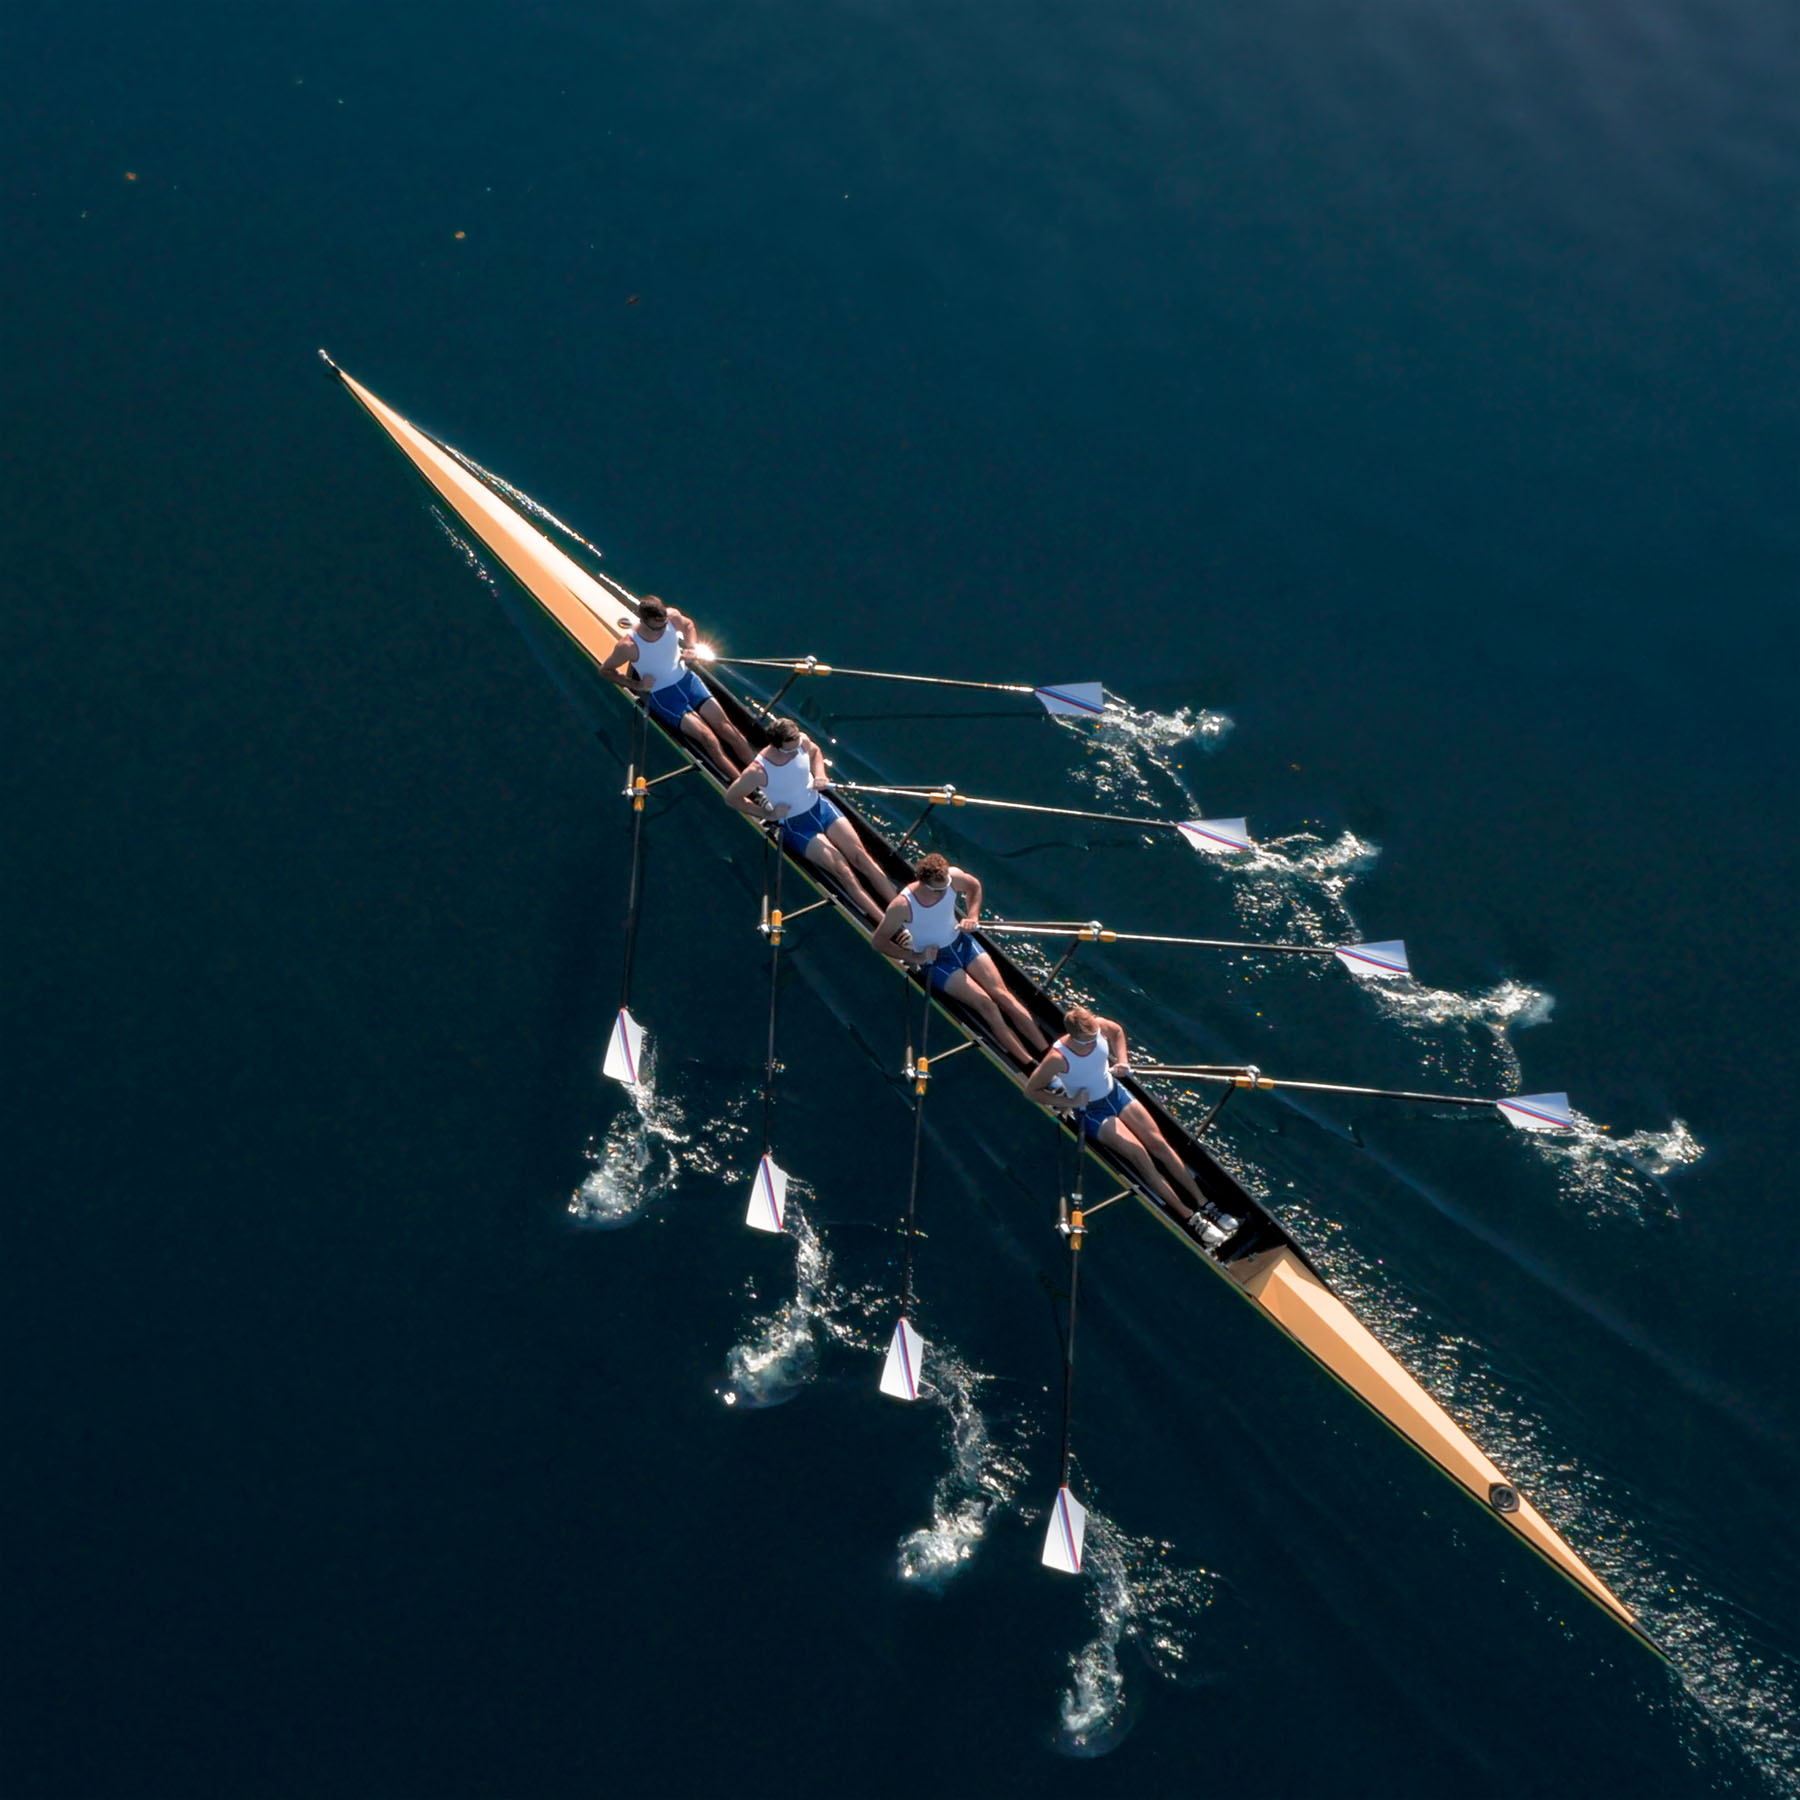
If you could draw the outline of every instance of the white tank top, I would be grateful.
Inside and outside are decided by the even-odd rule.
[[[1070,1039],[1066,1036],[1058,1039],[1056,1046],[1067,1062],[1068,1068],[1062,1079],[1065,1091],[1072,1097],[1082,1090],[1086,1091],[1088,1105],[1109,1097],[1115,1083],[1110,1071],[1110,1049],[1102,1033],[1087,1052],[1079,1055],[1072,1049]]]
[[[637,651],[634,661],[634,671],[639,681],[654,691],[665,687],[678,680],[685,671],[681,663],[681,644],[679,635],[672,623],[665,623],[661,637],[649,642],[635,630],[631,635]]]
[[[813,786],[810,757],[801,749],[785,762],[774,762],[766,752],[755,758],[763,773],[765,797],[770,806],[785,806],[788,810],[785,816],[791,820],[816,807],[818,796]]]
[[[953,943],[961,929],[956,913],[954,888],[947,889],[936,903],[924,903],[919,896],[919,885],[913,882],[904,890],[909,906],[911,943],[914,950],[944,949]]]

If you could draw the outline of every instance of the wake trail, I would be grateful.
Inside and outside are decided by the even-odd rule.
[[[949,1346],[933,1340],[927,1353],[922,1396],[942,1410],[949,1464],[933,1488],[930,1522],[907,1534],[898,1545],[897,1570],[903,1582],[938,1593],[970,1563],[998,1517],[1015,1508],[1027,1471],[1022,1457],[1027,1435],[1022,1423],[1010,1421],[1009,1441],[1002,1442],[980,1403],[981,1390],[993,1378],[978,1371]]]
[[[1138,1711],[1126,1667],[1134,1659],[1154,1678],[1191,1688],[1207,1678],[1199,1660],[1204,1619],[1217,1594],[1217,1579],[1211,1572],[1174,1561],[1172,1543],[1129,1535],[1090,1503],[1082,1568],[1094,1627],[1092,1636],[1068,1658],[1068,1682],[1060,1696],[1052,1746],[1067,1756],[1091,1758],[1107,1754],[1125,1740]]]
[[[645,1059],[643,1080],[624,1089],[630,1103],[613,1119],[600,1139],[591,1140],[585,1152],[590,1170],[568,1201],[568,1212],[578,1224],[597,1229],[618,1229],[635,1221],[652,1203],[675,1191],[691,1139],[680,1103],[657,1092],[653,1048]]]

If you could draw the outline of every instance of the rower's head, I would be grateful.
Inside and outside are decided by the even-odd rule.
[[[798,725],[792,719],[778,718],[771,721],[767,727],[770,747],[779,752],[786,753],[799,747],[802,734]]]
[[[930,890],[941,892],[950,885],[950,867],[945,857],[937,853],[928,853],[914,865],[914,875],[919,884]]]
[[[1100,1029],[1099,1016],[1086,1006],[1075,1006],[1068,1009],[1063,1017],[1066,1031],[1072,1038],[1087,1039],[1097,1037]]]
[[[655,595],[646,595],[638,602],[638,615],[639,623],[652,629],[659,628],[667,623],[668,610],[664,602]]]

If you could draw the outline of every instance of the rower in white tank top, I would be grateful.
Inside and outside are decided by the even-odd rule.
[[[1240,1229],[1240,1221],[1208,1198],[1149,1108],[1114,1076],[1113,1069],[1128,1070],[1129,1048],[1122,1025],[1079,1005],[1065,1013],[1066,1035],[1056,1040],[1025,1082],[1026,1096],[1069,1115],[1078,1132],[1114,1155],[1150,1195],[1208,1250],[1218,1250]]]
[[[815,807],[819,799],[809,757],[797,751],[779,761],[766,749],[754,759],[763,776],[762,785],[766,802],[770,808],[785,808],[785,812],[776,815],[786,820],[795,820]]]
[[[741,812],[765,826],[779,826],[779,838],[787,854],[799,856],[836,882],[865,922],[876,923],[895,894],[893,883],[873,858],[852,825],[829,797],[829,772],[819,747],[790,720],[777,718],[768,721],[769,744],[751,760],[727,790],[726,799]]]
[[[902,890],[909,912],[909,936],[911,949],[916,953],[927,949],[944,950],[953,945],[963,928],[956,914],[954,889],[946,887],[938,900],[928,903],[921,898],[921,884],[915,881]]]
[[[1067,1068],[1061,1079],[1064,1092],[1076,1106],[1085,1106],[1108,1099],[1115,1085],[1111,1070],[1111,1051],[1104,1034],[1097,1034],[1086,1051],[1078,1054],[1069,1035],[1059,1038],[1053,1047],[1063,1055]]]
[[[978,935],[983,893],[981,881],[968,871],[952,867],[941,853],[929,853],[914,865],[915,880],[896,896],[871,939],[871,947],[910,972],[922,973],[931,990],[967,1009],[1003,1055],[1023,1070],[1041,1053],[1049,1041],[1023,1001],[1010,989]],[[959,894],[968,908],[963,918],[957,918],[956,899]]]
[[[636,652],[633,661],[633,672],[640,684],[653,693],[680,680],[685,670],[682,661],[682,641],[672,621],[664,624],[660,635],[654,639],[648,638],[639,630],[632,631],[630,636]]]

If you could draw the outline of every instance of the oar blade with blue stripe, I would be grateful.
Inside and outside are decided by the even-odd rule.
[[[900,1400],[910,1402],[918,1400],[923,1359],[928,1344],[904,1315],[898,1322],[889,1346],[880,1382],[880,1392]]]
[[[778,1234],[784,1229],[785,1203],[789,1177],[766,1151],[760,1159],[752,1181],[746,1224],[755,1230]]]
[[[1355,975],[1364,979],[1393,980],[1409,977],[1411,973],[1404,943],[1401,939],[1376,943],[1360,943],[1337,946],[1335,956]]]
[[[1087,1512],[1066,1485],[1059,1488],[1047,1529],[1041,1560],[1044,1566],[1077,1576],[1081,1571]]]
[[[641,1080],[642,1058],[645,1029],[622,1007],[616,1017],[603,1062],[603,1074],[628,1086],[637,1086]]]
[[[1247,827],[1247,819],[1240,818],[1208,820],[1202,819],[1181,822],[1177,827],[1179,833],[1195,850],[1216,855],[1238,854],[1249,851],[1253,846]]]
[[[1571,1131],[1576,1128],[1572,1110],[1567,1093],[1548,1093],[1513,1097],[1496,1102],[1497,1109],[1516,1128],[1536,1132]]]
[[[1048,713],[1060,717],[1095,718],[1104,714],[1104,690],[1101,682],[1084,682],[1034,688],[1033,693]]]

